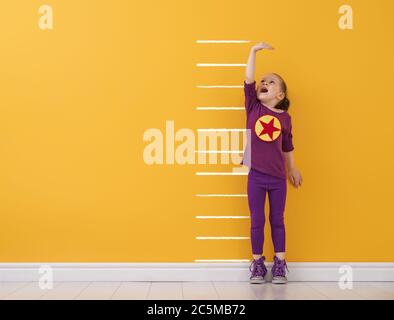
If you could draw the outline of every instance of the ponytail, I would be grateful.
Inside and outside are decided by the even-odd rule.
[[[287,111],[288,110],[290,106],[290,102],[288,98],[286,97],[280,101],[275,107],[275,108]]]

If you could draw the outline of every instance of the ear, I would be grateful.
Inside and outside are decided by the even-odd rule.
[[[281,92],[277,94],[277,97],[280,101],[284,99],[285,97],[285,93],[283,92]]]

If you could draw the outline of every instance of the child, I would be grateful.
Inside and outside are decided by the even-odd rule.
[[[265,75],[259,82],[256,92],[254,76],[256,52],[265,49],[274,50],[269,44],[259,43],[251,48],[246,71],[246,79],[244,83],[245,107],[247,114],[247,129],[251,130],[250,153],[246,152],[242,164],[248,156],[250,169],[248,176],[248,202],[251,218],[251,238],[253,261],[250,267],[251,274],[250,283],[265,283],[264,278],[267,272],[264,262],[265,258],[262,253],[264,238],[265,212],[264,213],[266,192],[268,192],[270,207],[270,224],[275,253],[272,271],[272,283],[278,284],[287,282],[286,273],[287,266],[285,259],[285,237],[284,214],[287,186],[287,175],[293,185],[297,188],[302,184],[302,176],[294,164],[293,152],[291,116],[287,113],[290,103],[287,97],[287,88],[283,79],[275,73]]]

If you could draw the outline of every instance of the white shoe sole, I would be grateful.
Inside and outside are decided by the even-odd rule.
[[[253,278],[255,279],[250,279],[249,283],[250,282],[252,284],[262,284],[266,282],[263,278]]]
[[[282,277],[274,277],[272,280],[272,284],[285,284],[287,283],[287,279]]]

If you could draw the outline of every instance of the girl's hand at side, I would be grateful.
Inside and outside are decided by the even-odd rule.
[[[290,169],[288,173],[289,178],[293,185],[297,188],[300,186],[301,186],[303,180],[301,175],[298,169],[294,167]]]
[[[265,49],[270,50],[274,50],[274,49],[270,44],[263,42],[259,42],[261,43],[258,43],[254,46],[252,48],[253,51],[255,52]]]

